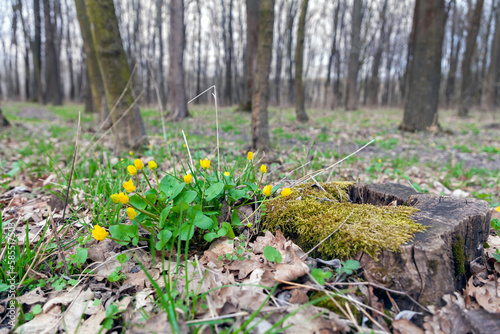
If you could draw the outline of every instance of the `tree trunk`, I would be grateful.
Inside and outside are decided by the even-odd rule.
[[[54,105],[62,105],[62,95],[60,79],[59,62],[58,54],[56,48],[56,17],[52,15],[53,13],[50,0],[43,0],[43,6],[45,30],[45,52],[46,66],[45,73],[46,83],[45,102],[50,102]]]
[[[228,105],[232,105],[232,73],[233,43],[232,22],[232,18],[233,0],[229,0],[228,26],[227,32],[228,31],[226,43],[225,62],[226,66],[225,87],[225,100]]]
[[[287,48],[288,64],[287,68],[288,72],[288,101],[293,104],[294,100],[294,87],[293,64],[292,50],[293,40],[293,25],[297,11],[295,4],[296,0],[291,0],[290,5],[287,16],[286,25],[286,31],[288,32],[287,43]]]
[[[278,15],[277,31],[276,34],[277,34],[276,53],[276,60],[274,84],[275,88],[275,97],[276,103],[279,107],[281,100],[281,75],[282,71],[283,51],[282,52],[283,47],[282,43],[283,39],[281,28],[280,20]],[[278,9],[278,13],[282,12],[285,4],[285,0],[282,0],[279,5]]]
[[[495,26],[495,30],[491,48],[491,55],[490,57],[491,61],[487,77],[486,89],[485,94],[485,105],[488,110],[493,111],[495,108],[498,95],[498,91],[500,86],[500,62],[498,61],[500,58],[500,5],[497,5],[496,11]]]
[[[462,63],[462,80],[458,114],[461,117],[466,117],[468,114],[470,106],[471,108],[472,90],[473,88],[471,82],[471,63],[476,44],[477,37],[479,30],[481,16],[484,0],[477,0],[476,5],[472,14],[467,31],[466,46]]]
[[[351,45],[349,57],[347,81],[346,101],[345,104],[346,110],[357,110],[358,101],[357,82],[358,74],[360,63],[359,58],[362,45],[360,39],[361,26],[363,13],[362,12],[362,0],[354,0],[352,15],[351,34]]]
[[[239,108],[244,111],[253,111],[252,102],[254,86],[255,72],[257,54],[259,31],[259,14],[260,0],[246,0],[247,22],[247,37],[246,35],[247,42],[245,55],[244,80],[244,99]]]
[[[256,149],[261,149],[265,150],[270,148],[270,139],[268,121],[268,116],[269,82],[269,78],[272,56],[273,30],[274,24],[274,0],[261,0],[259,11],[259,26],[257,60],[257,69],[253,99],[252,104],[253,111],[252,116],[252,146]]]
[[[159,48],[158,67],[158,72],[156,76],[157,78],[159,94],[160,106],[161,110],[165,110],[166,106],[166,101],[164,80],[163,57],[164,49],[163,45],[162,20],[163,4],[163,0],[156,0],[156,24],[158,31],[158,44]]]
[[[305,108],[305,97],[303,79],[302,77],[303,73],[303,56],[304,50],[305,28],[305,24],[307,12],[308,2],[310,0],[302,0],[301,10],[298,27],[297,40],[295,56],[295,109],[297,122],[298,121],[303,123],[308,121],[308,117]]]
[[[381,25],[380,30],[380,36],[375,55],[373,60],[372,69],[372,73],[370,81],[370,87],[369,91],[370,97],[370,103],[373,107],[378,105],[378,96],[380,83],[379,74],[379,69],[381,65],[383,52],[386,41],[385,42],[386,36],[385,32],[386,24],[386,20],[387,0],[385,0],[380,14]]]
[[[455,36],[455,32],[457,28],[458,22],[458,10],[455,4],[453,11],[453,20],[452,24],[450,42],[449,71],[447,80],[446,84],[445,95],[445,104],[448,108],[453,99],[455,90],[455,84],[456,74],[458,66],[458,61],[459,53],[461,46],[462,33],[460,32],[456,46],[456,48],[454,44]]]
[[[68,21],[66,25],[66,53],[68,62],[68,66],[70,83],[70,88],[69,97],[71,101],[75,101],[76,92],[74,74],[73,64],[71,35],[70,34],[70,23],[71,18],[68,17]]]
[[[1,131],[3,127],[7,127],[11,125],[10,124],[8,120],[3,116],[2,111],[0,108],[0,129]]]
[[[35,35],[32,48],[33,60],[34,67],[35,71],[35,79],[33,87],[33,96],[37,97],[37,103],[43,103],[43,89],[41,76],[42,70],[41,45],[41,25],[40,4],[40,0],[33,0],[34,14],[34,23]],[[21,0],[18,0],[18,3],[21,9]],[[25,37],[28,36],[25,27],[24,27],[25,33]],[[24,21],[22,18],[23,26],[24,26]],[[22,12],[20,8],[21,14]]]
[[[340,3],[339,1],[335,10],[333,24],[333,34],[332,45],[328,63],[327,68],[327,78],[325,82],[324,91],[324,95],[323,104],[326,109],[328,101],[329,88],[331,84],[331,76],[334,57],[336,56],[337,52],[337,46],[336,42],[337,38],[337,33],[338,21],[340,9]],[[334,106],[333,100],[330,106]]]
[[[196,81],[196,95],[199,95],[201,92],[201,45],[202,41],[201,26],[201,9],[200,0],[196,0],[197,5],[198,25],[198,29],[197,34],[198,38],[197,53],[197,60]],[[200,104],[200,98],[197,98],[195,101],[196,104]]]
[[[12,47],[15,47],[14,58],[14,94],[13,94],[16,98],[20,99],[20,81],[19,72],[18,55],[19,47],[17,37],[17,26],[18,12],[16,9],[17,5],[13,3],[12,6],[13,15],[12,22]]]
[[[112,112],[111,117],[115,134],[116,148],[121,151],[130,149],[141,150],[147,143],[146,135],[142,118],[131,86],[126,84],[130,78],[130,72],[121,38],[113,0],[85,0],[85,5],[91,28],[93,41],[96,48],[98,63],[104,85],[108,107]]]
[[[92,111],[98,114],[99,124],[105,128],[111,127],[113,120],[108,120],[104,125],[103,123],[107,118],[109,114],[108,103],[107,103],[103,77],[99,68],[98,58],[96,46],[93,40],[90,21],[86,9],[85,0],[75,0],[75,5],[79,24],[83,41],[83,48],[85,53],[86,75],[88,80],[86,80],[87,86],[87,93],[90,89],[91,94],[86,94],[86,102],[91,96],[92,102],[92,108],[88,111]]]
[[[170,37],[169,42],[170,64],[169,72],[170,88],[170,98],[169,98],[171,106],[170,116],[172,120],[181,120],[189,116],[185,92],[184,77],[184,62],[183,55],[186,42],[185,41],[184,12],[184,0],[171,0],[170,5]]]
[[[426,130],[432,126],[438,126],[438,109],[439,89],[441,77],[441,70],[442,48],[446,18],[445,7],[445,0],[416,0],[414,12],[413,24],[410,41],[408,72],[408,85],[403,120],[400,129],[408,131],[417,131]]]

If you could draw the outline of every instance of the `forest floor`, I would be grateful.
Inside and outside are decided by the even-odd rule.
[[[94,272],[95,280],[84,280],[78,259],[81,249],[73,245],[63,250],[75,270],[71,278],[61,274],[54,279],[47,271],[57,252],[55,244],[45,258],[38,256],[36,247],[45,242],[40,235],[49,220],[48,204],[52,209],[55,221],[63,217],[64,193],[74,152],[79,110],[83,110],[83,105],[66,105],[62,107],[42,106],[30,103],[7,102],[2,105],[3,113],[12,125],[0,134],[0,207],[3,225],[16,221],[15,230],[19,237],[18,261],[19,276],[16,281],[25,297],[17,317],[24,330],[38,332],[50,325],[53,330],[94,333],[96,327],[107,322],[112,330],[134,332],[132,324],[143,320],[145,313],[157,309],[148,296],[154,293],[138,265],[130,261],[123,264],[123,275],[113,284],[98,278],[113,276],[114,268]],[[431,194],[484,199],[491,205],[493,218],[500,218],[500,213],[495,210],[500,204],[500,114],[475,111],[467,118],[458,118],[455,111],[442,110],[439,115],[442,131],[434,133],[404,133],[397,130],[403,114],[401,109],[369,109],[352,112],[321,110],[309,110],[310,123],[297,124],[293,109],[270,108],[269,119],[272,147],[270,152],[257,154],[258,161],[267,165],[266,183],[291,182],[320,169],[327,168],[374,139],[372,144],[317,178],[317,182],[346,181],[373,183],[393,182],[413,187],[417,191]],[[82,245],[89,240],[81,234],[85,224],[94,225],[95,212],[92,208],[92,195],[100,199],[99,189],[107,187],[97,181],[91,188],[92,179],[102,174],[103,166],[115,167],[122,158],[140,158],[145,161],[154,159],[162,172],[179,173],[179,164],[186,164],[189,158],[181,129],[185,134],[193,160],[198,161],[208,156],[215,159],[217,132],[215,113],[212,106],[194,106],[190,111],[192,117],[180,122],[163,124],[161,115],[155,110],[143,108],[142,113],[150,145],[144,152],[117,156],[113,155],[112,134],[102,137],[102,131],[97,131],[92,115],[82,113],[77,163],[66,217],[71,216],[78,226],[76,232],[64,230]],[[222,107],[218,113],[221,165],[223,170],[236,171],[244,168],[251,141],[250,128],[251,115]],[[296,324],[316,315],[302,310],[296,312],[284,307],[274,308],[275,316],[266,317],[269,307],[259,308],[259,326],[249,314],[236,307],[233,312],[241,313],[241,319],[234,322],[231,328],[250,328],[256,333],[264,333],[278,323],[279,314]],[[396,331],[396,325],[386,324],[379,315],[370,320],[357,311],[354,316],[347,305],[344,321],[330,313],[330,322],[336,324],[332,331],[346,332],[350,327],[360,331],[371,327],[376,332]],[[228,319],[229,310],[205,305],[213,319],[212,323],[193,318],[180,321],[181,331],[189,326],[205,333]],[[124,251],[115,243],[107,239],[98,244],[91,240],[94,250],[85,255],[85,265],[106,261],[106,257]],[[6,331],[6,304],[0,307],[0,334]],[[147,321],[150,328],[166,324],[167,318],[152,317]],[[238,296],[245,302],[266,301],[252,293]],[[159,267],[151,257],[145,263],[161,277]],[[265,235],[267,242],[286,244],[281,238]],[[266,241],[259,238],[250,249],[262,248]],[[440,320],[437,311],[427,322],[437,324]],[[412,325],[400,322],[400,326],[409,330]],[[0,294],[9,288],[4,283],[0,288]],[[76,299],[83,307],[71,307]],[[31,262],[41,267],[28,269]],[[221,280],[226,284],[234,283],[234,276],[232,280]],[[117,310],[109,311],[109,305],[115,305]],[[374,292],[364,291],[368,299]],[[34,247],[23,247],[27,242]],[[397,313],[391,314],[393,322]],[[196,314],[204,314],[198,308]],[[225,300],[230,297],[218,295]]]

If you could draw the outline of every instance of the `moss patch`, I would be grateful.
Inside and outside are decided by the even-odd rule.
[[[344,222],[352,211],[352,214],[343,226],[329,239],[316,249],[321,256],[332,258],[349,258],[362,251],[377,259],[380,250],[398,251],[400,245],[411,240],[416,232],[425,231],[424,227],[414,221],[409,217],[419,209],[406,206],[376,206],[368,204],[357,204],[349,202],[348,189],[352,183],[344,182],[333,182],[320,184],[327,191],[325,192],[312,183],[306,184],[293,188],[290,196],[276,198],[266,203],[266,213],[263,219],[263,227],[273,231],[280,229],[306,251],[312,248],[335,230]]]
[[[455,274],[458,276],[465,274],[465,261],[463,249],[463,241],[460,237],[456,237],[458,238],[453,242],[452,243],[452,249],[453,257],[455,265]]]

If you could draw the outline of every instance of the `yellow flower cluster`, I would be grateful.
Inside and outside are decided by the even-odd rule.
[[[250,150],[247,154],[247,159],[249,160],[253,160],[254,156],[254,153],[251,151]]]
[[[128,195],[123,193],[123,192],[118,193],[120,194],[112,194],[110,197],[112,201],[116,204],[121,203],[121,204],[125,204],[128,203],[129,199]]]
[[[129,165],[128,167],[127,165],[127,170],[131,176],[135,175],[137,174],[137,170],[133,165]]]
[[[95,239],[99,241],[101,241],[105,239],[109,234],[105,229],[98,225],[95,225],[93,231],[92,229],[92,234]]]
[[[148,165],[149,169],[153,170],[157,169],[157,165],[156,162],[151,160],[151,161],[148,162]]]
[[[282,196],[285,197],[289,196],[291,193],[292,192],[290,188],[284,188],[281,193]]]
[[[206,157],[204,160],[200,160],[200,164],[202,168],[207,169],[211,168],[210,167],[210,159],[209,161]]]
[[[129,207],[128,209],[127,207],[127,214],[130,220],[133,220],[137,215],[137,213],[134,208]]]
[[[186,174],[183,178],[183,179],[186,184],[190,184],[191,183],[193,178],[191,174]]]
[[[135,159],[137,160],[134,160],[134,165],[137,170],[142,170],[144,166],[143,162],[139,159]]]
[[[263,193],[266,197],[271,195],[272,190],[272,186],[270,185],[266,185],[263,190]]]

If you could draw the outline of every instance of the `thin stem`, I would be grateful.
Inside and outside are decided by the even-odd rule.
[[[144,169],[141,170],[141,171],[145,178],[151,190],[152,189],[154,188],[152,187],[148,178],[148,177],[144,171]]]
[[[138,193],[136,192],[135,194],[141,198],[148,204],[157,212],[160,214],[162,213],[150,202],[144,197]]]

